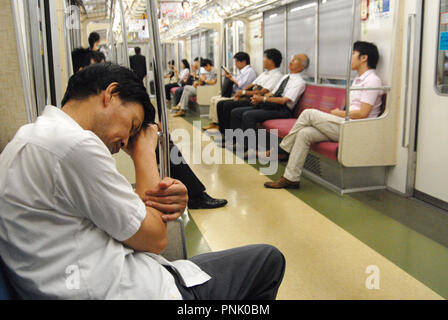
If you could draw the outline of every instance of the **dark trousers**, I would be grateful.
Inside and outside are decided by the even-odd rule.
[[[219,128],[220,132],[224,135],[225,131],[225,129],[230,129],[231,127],[231,113],[233,109],[241,107],[246,107],[251,105],[250,101],[246,99],[242,100],[237,100],[239,101],[232,100],[222,101],[217,104],[217,111]]]
[[[290,109],[286,106],[272,103],[263,103],[256,106],[248,106],[244,107],[236,108],[231,111],[230,129],[236,129],[240,128],[244,131],[248,129],[257,129],[257,123],[272,119],[276,119],[289,118],[292,116]]]
[[[199,255],[189,259],[197,265],[212,278],[204,284],[188,288],[184,287],[175,273],[171,272],[175,279],[177,287],[185,300],[274,300],[276,296],[284,275],[285,269],[285,259],[282,253],[274,247],[269,245],[251,245],[223,251],[213,252]]]
[[[171,177],[180,181],[187,187],[188,193],[189,198],[194,198],[198,196],[207,189],[205,187],[186,162],[177,146],[170,140],[170,144],[169,148],[170,152],[170,155],[177,155],[179,159],[183,159],[179,164],[175,164],[170,160],[170,173]],[[157,157],[158,159],[158,147],[156,150]]]
[[[171,84],[166,84],[165,87],[165,91],[167,100],[171,101],[171,89],[177,87],[179,87],[179,84],[175,83]]]
[[[292,115],[290,110],[286,106],[272,103],[263,103],[256,106],[252,106],[237,108],[233,109],[231,113],[231,122],[230,126],[232,130],[238,129],[242,129],[244,132],[249,129],[257,130],[257,124],[271,119],[275,119],[290,118]],[[255,140],[250,144],[246,136],[244,140],[244,151],[248,150],[248,147],[258,149],[260,142],[258,139],[258,134],[255,134]]]
[[[184,87],[181,87],[175,91],[174,98],[174,105],[180,104],[179,103],[180,101],[183,93]]]

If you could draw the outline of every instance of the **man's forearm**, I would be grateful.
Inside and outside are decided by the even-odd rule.
[[[136,156],[133,160],[134,162],[136,178],[136,191],[138,195],[142,198],[147,190],[152,189],[156,189],[158,185],[161,180],[158,169],[157,164],[156,158],[156,154],[154,150],[145,150],[145,151]]]

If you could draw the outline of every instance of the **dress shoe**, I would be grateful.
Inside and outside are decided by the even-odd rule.
[[[211,197],[205,192],[204,192],[199,196],[194,198],[190,198],[188,202],[188,208],[191,209],[210,209],[219,208],[224,206],[227,204],[227,200],[223,199],[215,199]]]
[[[185,116],[185,111],[181,110],[179,111],[172,116],[174,117],[181,117]]]
[[[219,129],[219,126],[216,124],[212,122],[209,125],[202,127],[202,130],[207,131],[205,130],[215,129]]]
[[[180,110],[180,106],[178,105],[173,107],[170,109],[174,111],[179,111]]]
[[[293,182],[283,177],[282,176],[279,180],[272,182],[267,182],[263,185],[267,188],[278,189],[284,189],[282,188],[289,189],[299,189],[300,187],[300,182]]]

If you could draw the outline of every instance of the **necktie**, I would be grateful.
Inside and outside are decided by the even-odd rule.
[[[290,78],[290,76],[287,76],[282,82],[279,87],[277,91],[275,92],[274,97],[282,97],[283,94],[288,82]]]

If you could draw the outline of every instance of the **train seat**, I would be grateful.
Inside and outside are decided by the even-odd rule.
[[[383,95],[380,117],[373,119],[352,120],[342,124],[339,142],[326,141],[313,144],[304,169],[304,174],[342,193],[365,190],[384,187],[385,183],[384,179],[386,166],[394,165],[394,151],[391,146],[384,143],[390,128],[391,123],[386,111],[386,95]],[[345,104],[346,89],[341,88],[327,87],[315,85],[308,85],[293,112],[294,118],[269,120],[259,124],[258,127],[269,131],[278,130],[277,134],[280,139],[285,137],[293,127],[297,119],[304,110],[312,108],[328,113],[335,108],[342,109]],[[379,132],[372,136],[371,132]]]
[[[277,128],[279,138],[283,138],[287,135],[294,125],[297,119],[304,110],[309,109],[316,109],[325,112],[330,113],[333,109],[337,108],[341,109],[345,104],[345,89],[337,88],[314,86],[316,85],[307,85],[306,89],[293,111],[294,118],[286,119],[277,119],[265,121],[260,127],[270,131]],[[326,157],[336,161],[338,160],[338,142],[325,141],[325,142],[316,143],[311,146],[312,150]]]
[[[175,88],[171,88],[170,91],[173,96],[177,90],[178,89],[180,88],[178,87],[173,87]]]

